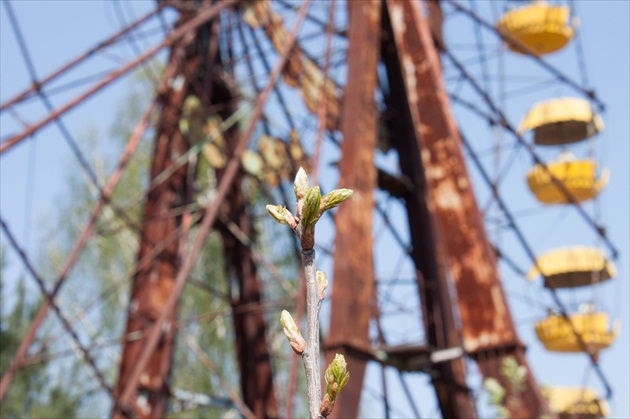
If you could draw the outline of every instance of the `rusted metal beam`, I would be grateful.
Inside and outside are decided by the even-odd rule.
[[[373,192],[376,186],[377,176],[373,162],[377,136],[377,113],[374,96],[377,80],[377,64],[379,59],[380,39],[381,0],[348,2],[349,21],[348,74],[341,127],[344,139],[341,145],[342,156],[339,164],[340,174],[339,184],[354,190],[353,198],[340,208],[335,217],[336,229],[334,275],[331,297],[330,333],[327,341],[326,364],[330,363],[335,354],[334,348],[351,340],[369,343],[369,322],[371,314],[371,302],[374,296],[374,279],[372,234]],[[357,417],[366,363],[364,359],[348,356],[348,368],[353,377],[338,399],[331,417]]]
[[[175,277],[181,262],[178,256],[178,241],[171,241],[152,261],[141,268],[134,276],[127,319],[126,334],[143,331],[155,322],[172,290]],[[173,209],[187,205],[184,194],[187,182],[188,165],[184,164],[148,193],[144,206],[138,260],[142,260],[153,248],[155,243],[162,243],[175,231],[180,222]],[[155,140],[150,177],[152,182],[165,171],[169,170],[174,161],[188,150],[189,146],[179,129],[178,122],[182,106],[191,84],[187,82],[178,88],[172,87],[161,95],[161,108]],[[137,390],[135,412],[137,416],[143,418],[160,417],[164,415],[169,394],[167,381],[170,373],[175,334],[171,327],[164,335],[143,372]],[[124,343],[116,392],[120,396],[142,350],[146,337]],[[197,38],[191,38],[187,42],[175,44],[171,53],[168,67],[176,68],[174,76],[187,73],[193,74],[198,66],[198,59],[184,59],[184,49]],[[168,311],[167,320],[172,324],[176,319],[176,306]],[[112,417],[120,417],[125,413],[116,405]]]
[[[242,185],[244,171],[240,169],[231,187],[222,211],[221,219],[226,221],[221,223],[219,229],[223,242],[227,275],[238,280],[238,291],[231,293],[230,301],[234,326],[237,357],[240,373],[240,381],[242,396],[245,403],[257,418],[279,418],[278,405],[273,386],[273,377],[265,330],[265,322],[261,299],[261,293],[254,252],[252,248],[251,238],[253,234],[253,220],[246,208],[247,204]],[[216,83],[211,90],[210,104],[222,110],[219,114],[224,120],[235,111],[234,100],[238,95],[230,84]],[[228,155],[233,154],[238,138],[238,127],[233,127],[224,133]],[[238,237],[229,228],[230,223],[238,228],[239,234],[247,238],[247,242]],[[217,170],[217,178],[220,182],[224,175],[223,170]],[[248,311],[240,310],[245,306],[254,308]]]
[[[427,187],[426,196],[427,204],[444,243],[448,264],[458,291],[462,319],[465,323],[463,332],[464,346],[468,352],[475,352],[479,347],[517,341],[513,323],[509,315],[505,298],[501,290],[493,254],[487,242],[482,220],[477,207],[461,150],[459,135],[449,109],[446,93],[442,87],[441,70],[437,54],[431,43],[431,38],[420,10],[409,3],[398,0],[388,0],[389,9],[411,115],[419,146]],[[487,310],[472,317],[473,307],[468,306],[468,301],[478,303]],[[491,293],[482,285],[490,286]],[[483,232],[481,238],[474,233]],[[481,281],[478,285],[473,281]]]
[[[447,270],[455,285],[462,326],[462,340],[465,351],[476,359],[481,370],[486,376],[501,380],[500,370],[485,364],[489,358],[496,357],[499,365],[505,357],[514,356],[521,365],[528,367],[523,352],[523,346],[518,338],[499,277],[494,252],[487,238],[482,218],[476,203],[471,183],[460,147],[461,140],[449,107],[448,98],[443,86],[439,57],[432,40],[428,25],[418,3],[399,0],[387,0],[388,6],[408,103],[426,181],[426,204],[443,247]],[[536,417],[550,412],[531,373],[528,368],[528,380],[523,394],[517,394],[510,383],[505,383],[507,392],[518,396],[523,402],[508,407],[513,417]]]
[[[210,230],[217,218],[221,204],[225,201],[228,192],[238,173],[241,157],[254,130],[256,125],[262,114],[263,107],[285,64],[290,51],[294,43],[299,29],[310,4],[312,0],[307,0],[302,5],[293,29],[288,38],[284,49],[279,60],[269,78],[268,84],[258,97],[255,108],[249,120],[247,127],[235,146],[234,153],[227,164],[224,174],[217,188],[215,199],[207,204],[204,209],[205,214],[194,242],[175,279],[170,294],[164,304],[158,318],[147,330],[147,337],[136,363],[131,371],[118,400],[116,410],[121,411],[128,411],[143,371],[147,366],[162,337],[169,314],[176,305],[187,278]],[[173,328],[172,323],[166,330]]]
[[[442,9],[440,3],[441,0],[425,0],[425,2],[428,14],[428,21],[433,41],[436,48],[440,51],[444,50],[443,22],[443,14]]]
[[[349,341],[336,348],[341,349],[347,354],[355,358],[379,363],[385,366],[391,366],[402,372],[404,371],[411,372],[439,373],[436,368],[436,364],[460,357],[464,351],[459,347],[450,348],[443,350],[436,350],[435,348],[424,345],[416,344],[407,344],[392,346],[381,345],[376,347],[373,347],[362,342],[355,342]]]
[[[279,418],[278,405],[273,386],[273,378],[265,330],[264,312],[260,309],[244,312],[238,309],[243,306],[261,307],[261,293],[256,266],[250,246],[244,244],[225,228],[221,228],[225,252],[228,275],[238,280],[238,291],[234,293],[231,302],[235,334],[237,358],[240,371],[240,381],[243,400],[257,418]],[[251,216],[245,210],[245,199],[241,186],[242,174],[239,174],[226,201],[225,215],[233,222],[249,237],[253,233]]]
[[[164,220],[164,214],[172,213],[172,208],[185,206],[191,198],[191,185],[187,185],[189,170],[185,164],[172,171],[169,166],[191,146],[184,141],[177,124],[183,101],[187,95],[198,94],[202,102],[210,106],[219,105],[221,118],[228,119],[234,111],[233,99],[236,95],[216,73],[218,66],[217,62],[216,20],[202,27],[182,45],[178,45],[172,51],[170,65],[179,68],[172,77],[182,75],[186,81],[182,89],[162,92],[163,103],[151,176],[152,181],[166,172],[173,172],[168,179],[149,192],[145,206],[143,236],[139,260],[144,258],[143,250],[150,250],[152,242],[161,242],[172,235],[178,224],[183,223],[190,227],[190,214],[183,214],[181,220],[176,214]],[[264,317],[260,310],[242,313],[237,309],[243,305],[260,304],[260,292],[251,249],[239,241],[226,229],[222,229],[227,258],[228,270],[233,270],[240,286],[239,298],[232,302],[235,324],[237,348],[243,394],[246,404],[260,417],[277,417],[277,404],[273,390],[271,366],[264,331]],[[129,316],[127,333],[138,331],[154,323],[172,289],[185,244],[183,234],[179,242],[170,244],[149,266],[140,270],[135,278]],[[135,406],[141,417],[162,417],[170,393],[167,385],[172,357],[175,328],[171,328],[163,337],[140,377]],[[239,174],[226,201],[228,205],[226,217],[230,217],[243,232],[251,230],[251,219],[245,212],[245,203],[240,184],[242,173]],[[118,389],[121,394],[144,343],[143,338],[125,344]],[[233,126],[225,133],[231,153],[238,139],[238,131]],[[176,305],[166,316],[166,321],[172,324],[176,319]],[[206,43],[209,47],[205,58],[185,51],[202,51]],[[218,177],[220,182],[224,174],[220,170]],[[190,19],[183,15],[181,21]]]
[[[414,262],[422,310],[425,333],[428,344],[438,349],[446,349],[461,346],[461,342],[457,332],[451,301],[445,259],[445,249],[435,222],[428,207],[426,197],[426,178],[423,167],[419,145],[416,139],[415,127],[407,97],[400,58],[398,54],[391,23],[391,7],[385,12],[384,29],[383,58],[387,71],[389,91],[384,94],[387,107],[384,120],[393,147],[397,149],[402,173],[407,185],[402,191],[406,203],[411,242],[410,254]],[[466,370],[464,360],[460,356],[437,365],[433,369],[431,376],[442,415],[451,418],[466,418],[475,417],[474,403],[466,383]]]

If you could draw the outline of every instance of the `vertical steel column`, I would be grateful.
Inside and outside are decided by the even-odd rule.
[[[434,348],[443,349],[462,346],[456,326],[449,289],[448,269],[445,265],[446,256],[444,243],[427,204],[427,185],[413,119],[411,113],[400,62],[394,40],[389,13],[385,9],[383,22],[384,38],[382,55],[387,72],[387,80],[384,92],[387,109],[381,117],[392,146],[397,150],[402,174],[410,187],[404,196],[407,212],[411,242],[411,256],[415,266],[427,343]],[[466,371],[464,359],[460,358],[436,364],[430,374],[443,418],[471,418],[476,416],[473,400],[466,383]]]
[[[270,356],[266,338],[264,313],[261,303],[260,285],[250,243],[243,242],[241,237],[236,237],[233,230],[224,222],[219,224],[219,231],[222,237],[225,254],[225,264],[229,280],[237,283],[238,291],[231,293],[230,297],[235,336],[235,346],[240,375],[240,384],[243,400],[252,413],[258,418],[278,418],[278,406],[273,386],[273,377]],[[238,92],[231,80],[231,75],[222,72],[223,66],[218,49],[219,37],[218,22],[214,22],[214,26],[208,27],[204,34],[208,49],[205,70],[205,75],[200,83],[209,97],[208,104],[215,109],[219,109],[218,114],[224,121],[236,112],[235,100],[238,96]],[[231,223],[249,238],[253,236],[253,220],[247,209],[247,203],[242,186],[244,171],[239,169],[221,208],[221,220]],[[239,127],[233,126],[224,133],[228,157],[235,153],[239,138]],[[219,183],[224,179],[225,168],[216,172]]]
[[[523,346],[517,335],[498,274],[495,257],[487,237],[460,147],[460,137],[449,107],[447,95],[443,87],[439,57],[432,40],[428,25],[421,12],[420,3],[397,0],[387,0],[398,56],[406,90],[406,96],[418,143],[427,187],[426,204],[443,244],[449,274],[455,285],[462,325],[463,345],[467,353],[476,359],[483,374],[500,380],[509,393],[522,401],[508,406],[513,417],[537,417],[549,410],[529,369],[525,391],[517,395],[510,383],[501,376],[499,368],[504,358],[513,355],[521,365],[527,367]]]
[[[177,240],[174,240],[149,263],[144,265],[137,273],[133,280],[126,330],[126,334],[148,330],[158,317],[169,295],[180,265]],[[184,194],[186,188],[187,164],[179,168],[167,179],[149,192],[144,205],[138,261],[151,252],[155,244],[164,242],[175,231],[180,221],[171,210],[185,205]],[[169,328],[163,335],[145,370],[141,375],[134,404],[136,413],[139,417],[148,418],[163,417],[169,396],[168,379],[170,373],[174,341],[174,328]],[[161,109],[158,123],[150,177],[151,182],[171,166],[172,162],[187,151],[188,145],[178,128],[179,113],[187,91],[185,87],[178,90],[168,88],[161,97]],[[144,338],[128,341],[124,343],[116,394],[120,395],[144,344]],[[184,73],[182,68],[190,63],[180,61],[184,46],[180,42],[173,47],[169,61],[169,68],[176,68],[175,75]],[[113,412],[113,417],[121,417],[124,413],[118,405]],[[176,308],[169,313],[170,325],[176,320]]]
[[[377,64],[379,57],[381,0],[348,1],[349,16],[348,79],[344,96],[343,118],[341,127],[343,136],[339,186],[354,189],[353,198],[341,205],[335,219],[336,229],[334,274],[331,296],[331,322],[326,354],[326,366],[330,363],[335,354],[335,348],[350,342],[369,344],[368,338],[371,301],[374,295],[374,282],[372,232],[373,192],[376,185],[376,169],[373,161],[377,135],[377,112],[374,99],[377,77]],[[348,367],[352,377],[337,401],[332,417],[357,417],[365,369],[365,361],[348,356]]]
[[[273,377],[265,330],[264,312],[261,305],[260,285],[251,248],[240,240],[222,223],[219,228],[222,237],[226,260],[225,260],[228,277],[238,282],[238,292],[232,293],[231,298],[237,356],[240,372],[240,382],[243,400],[257,418],[275,418],[279,416],[277,402],[273,386]],[[234,223],[247,237],[253,237],[252,218],[247,211],[245,198],[242,187],[243,172],[240,168],[237,176],[226,198],[221,219]],[[219,112],[224,119],[234,112],[234,93],[226,89],[220,84],[216,83],[212,88],[211,104],[226,111]],[[233,127],[224,133],[229,155],[233,153],[239,136],[238,127]],[[223,170],[218,170],[217,175],[219,182],[223,177]],[[245,305],[247,310],[243,311]]]
[[[228,275],[238,281],[238,292],[233,294],[231,298],[238,364],[240,369],[240,381],[243,400],[257,418],[272,418],[279,417],[277,402],[274,392],[270,359],[265,332],[266,328],[261,303],[260,287],[252,254],[250,247],[244,244],[223,226],[220,227],[224,245]],[[252,223],[251,216],[245,212],[245,201],[239,179],[237,178],[226,200],[226,210],[229,211],[228,219],[237,225],[248,236],[252,236]],[[242,310],[245,305],[247,310]]]

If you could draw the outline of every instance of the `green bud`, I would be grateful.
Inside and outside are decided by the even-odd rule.
[[[325,378],[327,385],[327,393],[330,399],[334,400],[342,389],[347,383],[349,381],[350,375],[347,369],[347,364],[343,355],[336,354],[334,359],[325,371]]]
[[[287,225],[288,223],[286,219],[287,215],[292,216],[288,210],[284,207],[280,205],[274,206],[276,205],[266,205],[266,210],[269,215],[276,221],[281,224]]]
[[[306,196],[309,189],[308,184],[308,177],[304,169],[300,167],[296,175],[294,183],[294,190],[296,198],[298,201],[302,199]]]
[[[319,209],[322,197],[319,186],[314,186],[308,190],[308,192],[306,195],[304,206],[302,210],[302,226],[307,227],[312,225],[316,222],[319,217]]]
[[[301,334],[294,320],[288,311],[283,310],[281,314],[281,319],[280,319],[283,330],[292,348],[297,354],[301,355],[306,348],[306,343]]]
[[[353,194],[353,190],[349,189],[337,189],[332,191],[325,196],[322,201],[323,205],[323,211],[329,210],[336,207],[343,202],[350,198]]]

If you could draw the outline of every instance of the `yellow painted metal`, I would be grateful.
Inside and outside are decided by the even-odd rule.
[[[615,277],[618,273],[614,264],[611,260],[606,259],[602,251],[596,248],[581,246],[574,246],[552,250],[538,257],[535,264],[528,273],[527,279],[531,281],[540,276],[544,278],[545,286],[549,288],[571,288],[595,284]]]
[[[607,170],[602,171],[601,177],[597,179],[596,170],[596,162],[592,159],[577,160],[567,153],[560,157],[557,161],[547,164],[548,171],[541,165],[536,164],[526,177],[530,189],[535,195],[538,200],[546,204],[565,204],[570,202],[566,195],[553,180],[551,175],[563,184],[575,201],[582,202],[595,198],[606,185],[608,181],[609,174]]]
[[[535,325],[535,329],[537,336],[547,350],[559,352],[584,352],[576,337],[576,334],[580,335],[589,352],[594,353],[609,346],[616,338],[618,334],[618,324],[611,330],[609,326],[609,319],[607,314],[602,312],[588,312],[586,313],[577,313],[570,316],[570,323],[563,317],[559,315],[551,315],[545,319],[540,321]],[[571,322],[572,323],[576,333],[572,329]]]
[[[518,130],[519,134],[529,130],[534,130],[534,143],[538,145],[562,145],[581,141],[592,137],[604,129],[604,124],[600,116],[593,111],[588,101],[580,98],[556,98],[535,104],[521,121]]]
[[[569,8],[565,6],[550,5],[542,1],[538,1],[533,3],[507,12],[500,19],[497,25],[499,31],[519,41],[530,48],[538,55],[554,52],[563,48],[571,39],[574,35],[574,29],[569,22],[570,14]],[[513,51],[519,53],[526,52],[508,42],[508,47]]]
[[[593,390],[584,388],[558,387],[546,388],[541,389],[543,395],[548,401],[550,410],[557,415],[561,419],[575,418],[586,419],[595,419],[609,416],[609,407],[605,400],[600,399]]]

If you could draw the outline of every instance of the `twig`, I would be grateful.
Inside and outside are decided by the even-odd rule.
[[[337,189],[322,197],[318,186],[308,187],[308,178],[304,170],[299,168],[293,187],[296,198],[296,216],[282,206],[267,205],[266,209],[270,216],[281,224],[288,225],[298,235],[302,249],[301,253],[305,271],[308,335],[308,343],[304,340],[293,317],[284,309],[281,315],[281,323],[285,334],[293,350],[302,357],[306,372],[307,390],[309,406],[309,418],[314,419],[323,419],[332,413],[336,397],[349,379],[345,360],[342,355],[337,355],[326,371],[327,392],[322,400],[321,389],[319,338],[319,313],[328,283],[326,276],[322,271],[316,271],[314,243],[315,225],[325,211],[334,208],[352,196],[352,189]]]
[[[309,411],[311,418],[318,416],[321,397],[321,386],[319,351],[319,312],[323,298],[318,291],[318,287],[316,279],[315,258],[315,252],[313,248],[309,250],[302,250],[302,258],[304,266],[306,285],[307,315],[308,335],[307,347],[302,356],[306,371],[306,376],[309,404]]]

